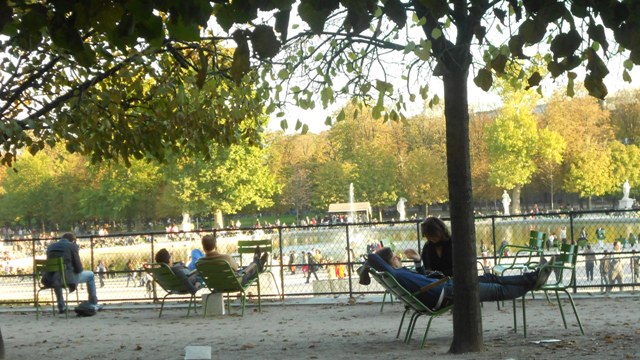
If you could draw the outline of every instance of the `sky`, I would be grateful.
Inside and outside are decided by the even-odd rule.
[[[319,106],[312,110],[303,110],[291,105],[284,111],[288,114],[289,126],[287,133],[292,134],[296,132],[294,128],[297,118],[308,125],[310,132],[317,133],[330,129],[324,124],[327,116],[334,114],[345,104],[347,100],[343,100],[325,109]],[[640,66],[635,66],[630,73],[633,82],[627,83],[622,80],[623,59],[618,58],[608,61],[610,73],[605,79],[605,83],[609,91],[609,96],[620,90],[627,89],[640,88]],[[485,92],[476,86],[473,79],[474,74],[470,74],[468,83],[470,111],[475,110],[489,110],[497,108],[502,104],[499,97],[494,91]],[[549,97],[556,89],[567,86],[563,77],[553,81],[547,79],[543,86],[543,93]],[[424,109],[423,103],[417,101],[408,105],[407,117],[420,114]],[[438,94],[441,100],[445,100],[442,82],[438,81],[440,83],[430,82],[430,87],[434,93]],[[269,130],[280,131],[280,119],[274,117],[269,124]],[[584,72],[578,74],[578,79],[584,78]]]

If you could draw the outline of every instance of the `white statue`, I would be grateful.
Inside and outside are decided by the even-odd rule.
[[[401,197],[398,201],[397,206],[396,208],[399,214],[399,221],[403,221],[406,220],[405,202],[407,201],[406,199]]]
[[[502,197],[502,201],[504,213],[504,215],[510,215],[509,206],[510,208],[511,199],[507,191],[508,190],[504,190]]]
[[[623,185],[623,198],[621,199],[629,199],[630,188],[630,184],[629,184],[628,180],[626,180]]]
[[[192,225],[190,217],[191,216],[187,213],[183,213],[182,216],[183,216],[182,223],[182,231],[187,232],[191,231],[192,229]]]

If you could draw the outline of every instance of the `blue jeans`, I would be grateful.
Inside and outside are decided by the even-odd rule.
[[[515,299],[522,296],[534,288],[536,280],[536,276],[533,272],[521,275],[505,276],[497,276],[489,273],[478,277],[479,297],[481,302],[488,301],[493,301]],[[453,280],[449,280],[444,286],[444,296],[449,299],[453,299]]]
[[[92,271],[83,271],[78,274],[74,274],[76,278],[76,284],[87,283],[88,299],[91,304],[97,304],[96,288],[94,274]],[[65,306],[65,301],[63,292],[63,288],[54,288],[57,300],[59,310],[63,310]]]

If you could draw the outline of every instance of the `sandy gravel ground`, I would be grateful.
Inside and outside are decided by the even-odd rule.
[[[581,297],[576,300],[586,334],[581,336],[569,304],[564,306],[569,328],[564,329],[558,307],[539,298],[527,302],[529,336],[524,339],[521,326],[514,334],[511,302],[506,308],[498,311],[495,303],[485,303],[483,309],[484,352],[452,355],[448,353],[453,331],[451,313],[434,320],[424,350],[419,346],[427,321],[423,317],[419,321],[411,343],[405,344],[395,336],[403,309],[398,303],[387,305],[381,314],[379,304],[360,299],[351,304],[344,298],[321,305],[280,304],[264,306],[261,313],[249,307],[244,317],[228,315],[203,318],[201,308],[198,315],[186,318],[186,308],[167,308],[160,320],[157,308],[107,306],[104,311],[91,318],[55,317],[49,312],[37,321],[32,310],[1,309],[0,323],[5,345],[5,359],[184,359],[186,345],[211,345],[213,359],[510,359],[640,359],[640,297],[628,294],[614,297]],[[558,339],[556,343],[536,344],[531,341]]]

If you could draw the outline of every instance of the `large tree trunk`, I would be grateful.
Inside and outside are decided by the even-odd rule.
[[[470,163],[469,126],[467,82],[469,65],[462,59],[457,59],[460,67],[453,66],[444,75],[444,86],[446,129],[446,140],[449,198],[453,247],[454,308],[453,315],[453,340],[449,351],[453,353],[477,352],[482,350],[483,343],[481,313],[478,291],[478,280],[476,268],[476,252],[472,189]]]
[[[216,209],[214,212],[215,224],[216,227],[223,230],[224,226],[223,214],[221,210]]]
[[[512,210],[511,214],[521,214],[521,207],[520,203],[521,191],[521,185],[516,185],[513,190],[512,197]]]
[[[550,184],[551,192],[550,196],[551,204],[551,208],[553,211],[554,207],[554,183],[553,174],[551,174],[550,179]]]

